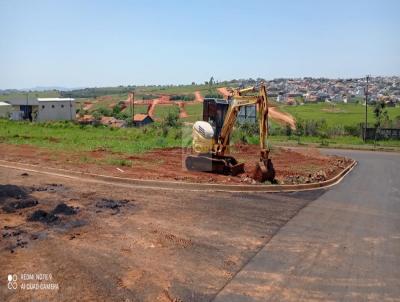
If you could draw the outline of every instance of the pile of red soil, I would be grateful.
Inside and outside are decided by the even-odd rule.
[[[258,146],[252,145],[237,145],[232,148],[231,153],[240,162],[245,162],[245,173],[237,176],[230,176],[199,172],[187,171],[184,165],[185,158],[188,153],[182,148],[176,148],[156,149],[146,153],[132,155],[112,152],[105,149],[100,149],[89,152],[57,152],[57,157],[52,156],[54,151],[25,145],[14,145],[0,144],[0,153],[4,155],[4,160],[41,165],[48,167],[52,167],[105,175],[132,178],[181,181],[201,183],[219,183],[232,184],[253,183],[252,174],[259,156]],[[290,184],[320,182],[339,174],[346,166],[350,164],[351,160],[343,157],[322,155],[317,149],[308,149],[298,150],[282,148],[275,148],[270,154],[276,173],[277,183]],[[110,157],[123,160],[125,166],[118,166],[109,164]],[[82,163],[81,157],[90,158],[88,162]],[[126,162],[131,163],[130,166],[126,166]]]

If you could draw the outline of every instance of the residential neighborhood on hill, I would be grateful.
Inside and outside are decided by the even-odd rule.
[[[293,104],[297,104],[305,102],[314,102],[325,101],[342,102],[346,103],[351,102],[365,102],[365,98],[366,78],[333,79],[305,77],[303,78],[280,78],[266,81],[268,89],[269,96],[275,97],[278,102]],[[368,85],[368,98],[369,102],[373,103],[379,100],[393,105],[400,102],[400,76],[392,76],[390,77],[370,77]],[[256,80],[251,79],[245,80],[234,80],[232,81],[244,86],[264,80],[260,78]]]

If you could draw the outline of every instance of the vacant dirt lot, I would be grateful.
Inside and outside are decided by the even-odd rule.
[[[252,194],[175,192],[158,190],[128,189],[123,187],[93,184],[0,168],[0,267],[4,275],[0,280],[0,301],[7,301],[78,301],[210,301],[218,292],[270,239],[279,229],[304,206],[324,191],[302,194]],[[57,284],[58,289],[37,290],[7,289],[6,274],[17,274],[19,287],[23,283],[34,283],[39,281],[20,281],[21,273],[30,274],[52,274],[51,283]]]
[[[152,179],[173,180],[202,183],[226,183],[233,184],[254,183],[251,177],[259,156],[258,146],[252,145],[237,145],[232,150],[232,154],[241,162],[245,162],[245,173],[234,177],[207,173],[187,171],[184,165],[186,153],[182,148],[157,149],[146,153],[132,155],[112,152],[105,149],[100,149],[90,152],[69,152],[55,151],[24,145],[14,145],[0,144],[0,152],[5,160],[41,165],[52,167],[116,176],[146,179]],[[315,182],[322,181],[341,172],[343,168],[349,164],[351,160],[341,157],[321,155],[317,149],[308,149],[301,151],[295,151],[291,149],[276,148],[270,153],[276,172],[276,177],[279,183],[285,184]]]

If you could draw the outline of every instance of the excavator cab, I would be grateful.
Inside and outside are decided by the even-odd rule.
[[[205,98],[203,104],[203,121],[210,123],[214,130],[214,138],[216,141],[220,134],[224,123],[225,117],[229,107],[230,102],[228,100],[212,98]]]

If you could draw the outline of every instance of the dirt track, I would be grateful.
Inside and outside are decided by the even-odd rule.
[[[205,194],[181,193],[153,190],[131,189],[89,184],[60,178],[29,174],[23,174],[19,171],[0,168],[0,228],[2,236],[0,243],[0,266],[4,272],[20,275],[41,273],[52,274],[52,283],[58,284],[58,290],[7,290],[6,278],[0,278],[0,301],[53,300],[64,301],[208,301],[212,299],[219,291],[252,256],[269,241],[274,233],[312,199],[300,198],[296,195],[264,194],[238,194],[216,193],[212,196]],[[36,200],[38,204],[8,213],[3,209],[16,203],[23,204],[25,200]],[[51,213],[44,221],[29,221],[28,217],[39,210]],[[74,213],[70,215],[53,212],[61,202],[72,208]],[[31,284],[37,281],[24,281]]]
[[[279,111],[279,109],[275,107],[269,107],[269,117],[273,120],[280,123],[281,124],[285,124],[283,125],[289,124],[292,129],[296,129],[295,120],[293,116],[287,113],[286,113]]]
[[[222,94],[224,97],[228,97],[230,94],[226,87],[219,87],[221,88],[217,88],[218,92]]]
[[[150,117],[154,118],[154,113],[156,105],[161,101],[158,99],[154,99],[149,107],[147,113]]]
[[[203,98],[201,95],[200,91],[195,91],[194,93],[195,97],[195,101],[198,102],[203,102],[204,99]]]
[[[183,102],[177,102],[179,109],[179,118],[184,118],[188,117],[188,115],[185,109],[185,103]]]

